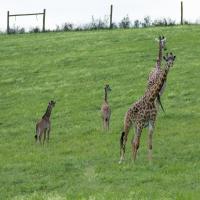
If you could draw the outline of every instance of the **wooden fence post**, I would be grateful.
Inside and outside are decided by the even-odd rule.
[[[183,1],[181,1],[181,25],[183,25]]]
[[[44,9],[43,14],[43,32],[45,32],[45,21],[46,9]]]
[[[7,11],[7,33],[8,35],[10,31],[9,22],[9,11]]]
[[[113,5],[111,5],[110,10],[110,28],[111,30],[113,26],[112,19],[113,9]]]

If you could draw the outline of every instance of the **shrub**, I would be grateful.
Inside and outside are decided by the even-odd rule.
[[[65,31],[72,31],[74,27],[75,26],[71,23],[64,23],[62,26],[62,30]]]
[[[24,34],[25,32],[25,28],[20,28],[19,31],[20,34]]]
[[[30,27],[29,33],[37,33],[41,32],[39,27],[32,27],[31,29]]]
[[[15,27],[15,26],[9,29],[9,31],[10,34],[21,34],[25,33],[25,28],[21,27],[23,28],[21,28],[18,26]]]
[[[127,29],[125,28],[130,28],[131,24],[131,22],[128,15],[127,16],[123,18],[119,24],[119,27],[122,28]]]
[[[139,20],[135,20],[134,23],[133,27],[135,28],[139,28],[141,23]]]
[[[169,18],[170,19],[162,18],[164,19],[159,19],[153,20],[155,21],[151,24],[154,26],[172,26],[176,24],[175,21]]]
[[[119,28],[117,24],[118,23],[113,22],[112,24],[112,28],[115,29]]]
[[[86,25],[85,28],[88,29],[93,29],[91,30],[95,29],[93,30],[101,29],[105,29],[109,27],[108,24],[108,18],[106,17],[104,17],[103,21],[101,18],[97,19],[95,19],[92,15],[92,22]]]
[[[149,16],[145,17],[144,16],[144,21],[142,23],[142,27],[150,27],[151,25],[151,20]]]

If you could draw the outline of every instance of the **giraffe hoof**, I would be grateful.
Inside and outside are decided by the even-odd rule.
[[[122,164],[123,160],[121,158],[119,162],[118,163],[118,164]]]

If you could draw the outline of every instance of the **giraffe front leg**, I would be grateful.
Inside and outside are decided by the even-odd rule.
[[[43,146],[46,139],[46,135],[47,129],[44,130],[44,131],[43,144]]]
[[[106,129],[105,128],[105,125],[104,118],[102,118],[102,130]]]
[[[110,120],[108,117],[107,124],[107,129],[109,132],[109,128],[110,122],[109,124]]]
[[[42,133],[43,132],[40,132],[39,137],[39,142],[41,145]]]
[[[105,117],[103,120],[103,128],[105,132],[107,129],[107,123]]]
[[[51,128],[50,126],[49,129],[47,131],[47,141],[49,144],[49,140]]]
[[[149,124],[148,131],[148,158],[150,164],[152,161],[152,144],[153,134],[154,128],[154,124],[150,122]]]
[[[127,133],[123,131],[121,135],[120,142],[120,157],[119,164],[121,164],[123,162],[124,158],[125,151],[125,147],[127,139]]]
[[[136,128],[136,132],[133,140],[132,141],[132,148],[133,158],[134,162],[135,162],[137,154],[138,148],[139,150],[140,140],[142,129],[143,128]]]

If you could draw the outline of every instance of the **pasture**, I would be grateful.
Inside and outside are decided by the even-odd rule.
[[[0,35],[0,161],[0,199],[29,200],[100,199],[120,199],[153,200],[157,199],[168,200],[200,199],[200,112],[200,43],[200,26],[177,26],[175,27],[139,29],[48,33],[13,35]],[[131,162],[131,140],[133,136],[133,129],[129,134],[124,163],[119,166],[119,142],[125,113],[131,104],[143,95],[146,87],[148,74],[154,66],[158,50],[158,45],[153,38],[161,34],[165,35],[167,39],[167,48],[177,56],[174,66],[169,73],[166,90],[161,100],[167,113],[159,112],[153,139],[153,164],[149,165],[147,158],[147,130],[142,131],[141,143],[136,163]],[[34,141],[36,121],[41,118],[45,111],[48,103],[52,99],[57,102],[51,117],[52,127],[49,145],[36,145]],[[112,111],[110,129],[109,133],[102,131],[100,111],[104,96],[103,88],[106,83],[110,84],[112,91],[108,97]]]

